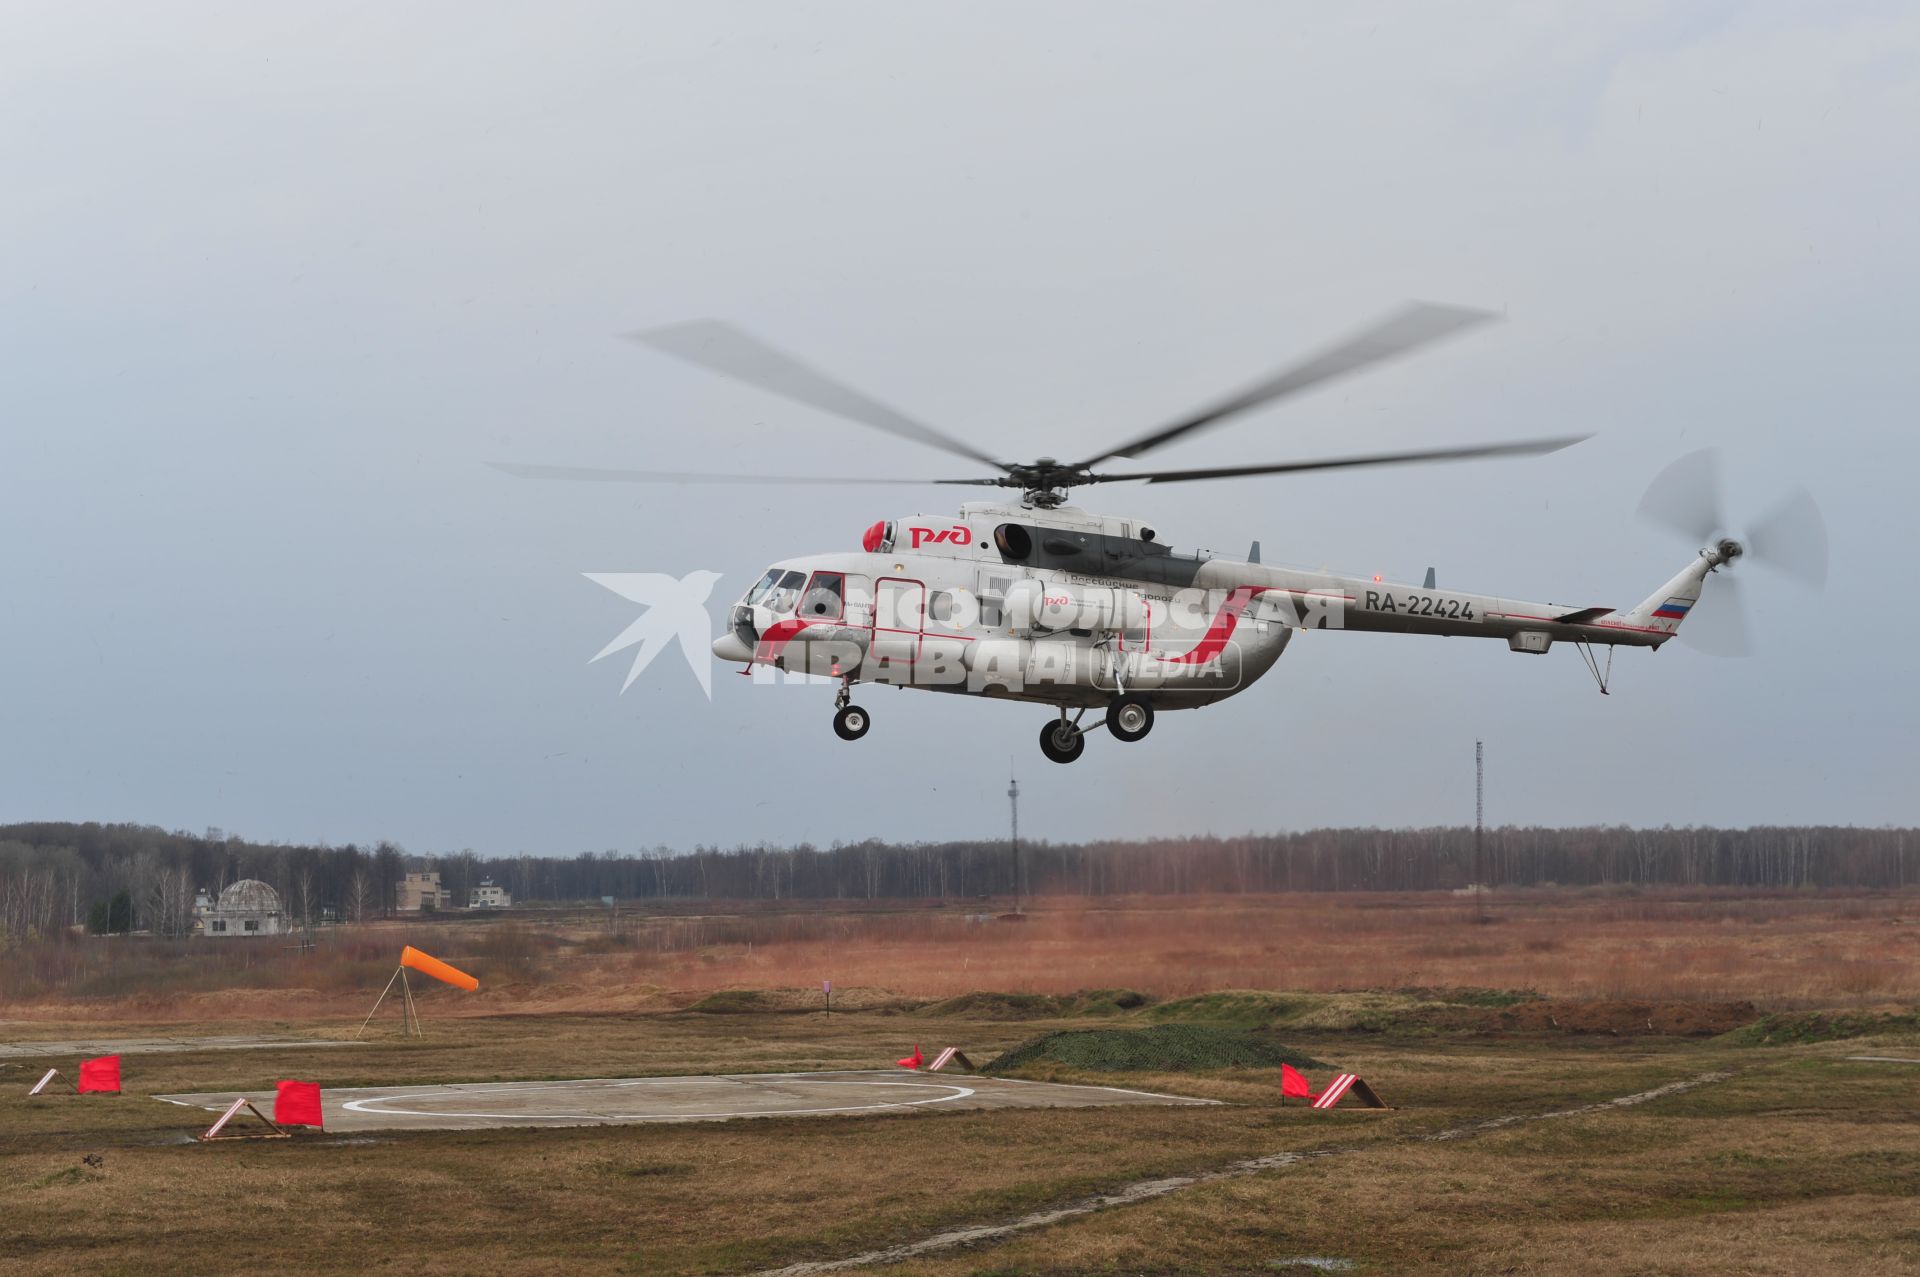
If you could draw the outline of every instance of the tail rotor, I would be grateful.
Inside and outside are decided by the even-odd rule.
[[[1665,469],[1649,484],[1638,509],[1643,519],[1693,540],[1714,562],[1715,572],[1744,557],[1813,589],[1824,586],[1828,565],[1828,540],[1824,519],[1810,492],[1798,487],[1748,525],[1744,535],[1730,536],[1731,524],[1724,512],[1720,454],[1715,448],[1684,455]],[[1745,656],[1752,652],[1749,616],[1738,577],[1729,571],[1705,594],[1678,635],[1691,646],[1712,655]]]

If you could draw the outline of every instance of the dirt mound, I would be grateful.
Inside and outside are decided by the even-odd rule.
[[[1169,1022],[1206,1022],[1249,1026],[1264,1025],[1292,1016],[1303,1006],[1318,1000],[1310,996],[1290,996],[1262,991],[1229,990],[1191,996],[1172,1000],[1155,1007],[1150,1014],[1151,1019]]]
[[[1142,1029],[1067,1030],[1044,1034],[1016,1046],[985,1067],[985,1073],[1003,1073],[1034,1064],[1049,1063],[1090,1071],[1185,1072],[1243,1067],[1277,1067],[1284,1062],[1299,1067],[1326,1067],[1319,1061],[1257,1033],[1189,1024],[1171,1024]]]
[[[1759,1010],[1750,1002],[1708,1003],[1603,1000],[1593,1001],[1539,1000],[1487,1012],[1493,1031],[1524,1033],[1555,1032],[1625,1036],[1715,1036],[1751,1023],[1760,1018]]]
[[[1152,999],[1141,992],[1125,989],[1100,989],[1057,995],[976,991],[946,999],[921,1007],[918,1013],[931,1016],[972,1016],[1002,1020],[1061,1018],[1083,1016],[1117,1015],[1149,1005]]]
[[[706,1014],[818,1014],[827,1008],[820,988],[788,988],[764,989],[741,988],[712,991],[686,1005],[684,1010]],[[896,1012],[914,1010],[923,1004],[920,1000],[903,998],[885,989],[866,987],[850,987],[833,991],[832,1011]]]

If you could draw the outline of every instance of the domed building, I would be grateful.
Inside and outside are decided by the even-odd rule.
[[[278,893],[268,883],[255,879],[241,879],[226,887],[214,901],[205,890],[197,892],[194,910],[196,929],[202,935],[217,937],[278,935],[283,931],[284,918]]]

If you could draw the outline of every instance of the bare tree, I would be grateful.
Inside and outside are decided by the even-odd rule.
[[[346,904],[349,918],[356,924],[363,921],[372,895],[372,884],[367,870],[363,867],[355,867],[347,885]]]

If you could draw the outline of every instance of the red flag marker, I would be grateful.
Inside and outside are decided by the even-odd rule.
[[[1313,1094],[1310,1084],[1306,1077],[1284,1061],[1281,1066],[1282,1086],[1282,1097],[1298,1097],[1311,1099]]]
[[[910,1070],[918,1070],[924,1061],[920,1046],[916,1042],[912,1055],[897,1061],[898,1066]]]
[[[77,1091],[81,1093],[121,1093],[120,1058],[117,1054],[84,1060],[80,1063]]]
[[[315,1083],[287,1080],[277,1081],[273,1120],[276,1125],[294,1125],[324,1128],[320,1086]]]

